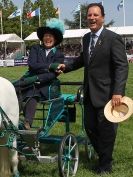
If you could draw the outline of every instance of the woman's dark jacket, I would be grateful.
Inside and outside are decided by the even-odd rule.
[[[62,52],[59,49],[55,48],[52,49],[46,57],[46,50],[43,45],[35,45],[33,46],[32,46],[28,60],[29,71],[29,75],[37,75],[38,81],[39,84],[36,84],[23,91],[23,97],[44,97],[44,99],[47,99],[48,95],[48,88],[52,81],[56,79],[58,75],[53,71],[50,71],[49,68],[50,64],[55,63],[64,63],[64,56]]]

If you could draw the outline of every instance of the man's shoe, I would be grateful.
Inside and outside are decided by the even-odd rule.
[[[26,130],[30,130],[31,126],[30,128],[30,123],[27,121],[25,121],[24,124],[24,126]]]
[[[95,169],[95,172],[100,175],[105,174],[112,173],[112,165],[108,165],[104,166],[100,166]]]

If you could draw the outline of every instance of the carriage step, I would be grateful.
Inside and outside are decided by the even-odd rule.
[[[37,134],[37,130],[19,130],[19,133],[22,135],[36,135]]]
[[[58,161],[58,155],[54,156],[37,156],[38,161],[41,163],[54,163]],[[27,160],[27,159],[24,155],[20,155],[19,159],[20,157],[20,160]]]
[[[23,140],[24,141],[25,141],[28,147],[34,147],[36,141],[38,141],[37,138],[37,131],[35,130],[19,130],[19,133]],[[20,139],[21,141],[21,138]]]
[[[24,153],[25,157],[27,160],[38,161],[39,163],[38,154],[34,148],[30,147],[24,147],[22,151]]]

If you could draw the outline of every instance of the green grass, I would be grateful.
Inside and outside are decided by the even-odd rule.
[[[133,128],[133,116],[131,116],[131,118],[126,121],[119,124],[118,132],[116,140],[114,152],[113,173],[109,175],[103,175],[106,177],[132,177],[133,175],[133,132],[132,134]],[[58,177],[58,164],[56,163],[48,163],[40,164],[32,162],[23,161],[21,165],[20,170],[21,177]],[[83,145],[81,145],[80,148],[80,154],[79,158],[80,158],[78,171],[77,172],[76,177],[82,177],[80,176],[89,177],[98,177],[98,175],[96,175],[92,172],[89,169],[91,165],[91,162],[88,162],[86,156]],[[8,67],[2,68],[1,66],[0,71],[0,76],[12,80],[18,79],[27,69],[26,67]],[[80,69],[80,70],[66,74],[62,74],[60,77],[61,82],[62,81],[82,81],[83,79],[83,69]],[[129,64],[129,73],[126,90],[126,95],[132,98],[133,98],[133,64]],[[81,128],[81,115],[79,107],[78,106],[77,115],[77,119],[76,123],[72,123],[71,128],[74,133],[78,134],[82,131]],[[64,129],[64,127],[62,123],[59,124],[55,126],[54,130],[55,132],[61,134]],[[71,93],[75,92],[77,88],[75,90],[74,88],[69,86],[68,88],[64,87],[63,91]],[[49,155],[49,148],[46,148],[44,152],[45,155]],[[57,150],[55,147],[55,152],[57,152]]]

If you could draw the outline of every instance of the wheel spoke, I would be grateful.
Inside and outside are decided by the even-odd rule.
[[[70,151],[71,153],[77,144],[76,143],[71,147]]]
[[[70,162],[68,160],[67,171],[67,177],[69,177],[70,167]]]
[[[63,158],[64,161],[62,162],[62,167],[63,171],[64,171],[66,163],[66,161],[64,159],[66,158]]]
[[[70,154],[71,142],[71,137],[70,135],[69,142],[69,152]]]

